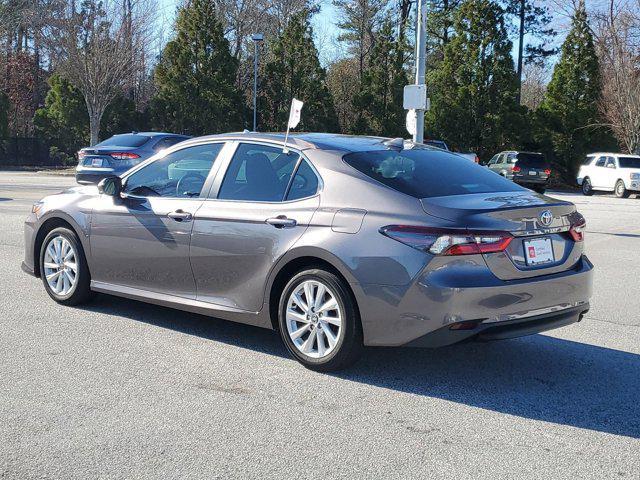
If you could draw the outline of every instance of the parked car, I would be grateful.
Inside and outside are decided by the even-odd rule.
[[[478,164],[480,162],[479,158],[476,153],[472,152],[454,152],[450,150],[448,146],[444,141],[440,140],[424,140],[423,144],[442,149],[447,151],[451,151],[451,152],[466,158]]]
[[[97,186],[76,187],[37,202],[25,223],[25,271],[40,277],[51,299],[68,306],[88,301],[93,290],[277,330],[292,356],[309,368],[326,371],[341,368],[355,360],[364,345],[439,347],[471,339],[490,340],[518,337],[578,322],[588,310],[592,288],[592,265],[583,252],[585,222],[572,203],[538,195],[454,154],[410,142],[328,134],[291,134],[285,154],[283,134],[245,133],[200,137],[180,143],[118,177],[107,177]]]
[[[595,153],[587,156],[580,168],[577,177],[577,183],[581,187],[583,195],[592,195],[595,191],[614,192],[618,198],[627,198],[633,193],[640,194],[640,156],[627,154],[613,153]]]
[[[516,183],[531,189],[539,193],[545,193],[546,189],[551,173],[551,169],[543,154],[530,152],[507,151],[494,155],[487,164],[488,168],[504,177],[509,179]]]
[[[108,176],[115,175],[120,175],[158,152],[189,138],[189,136],[157,132],[132,132],[132,133],[115,135],[93,146],[81,149],[78,153],[79,162],[76,171],[76,181],[81,184],[93,184]]]

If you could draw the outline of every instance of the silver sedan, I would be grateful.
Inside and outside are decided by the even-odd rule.
[[[573,204],[533,193],[455,154],[397,139],[316,134],[291,135],[287,146],[282,135],[247,133],[202,137],[183,142],[144,162],[120,177],[108,177],[97,186],[77,187],[37,202],[25,224],[26,250],[23,270],[42,278],[45,289],[55,301],[71,306],[87,301],[95,291],[278,330],[289,352],[306,367],[324,371],[339,369],[354,361],[364,346],[443,346],[471,339],[488,340],[528,335],[579,321],[587,311],[592,290],[592,265],[583,252],[584,220]]]

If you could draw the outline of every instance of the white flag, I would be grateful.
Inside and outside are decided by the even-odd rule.
[[[289,120],[288,124],[288,128],[295,128],[299,124],[301,116],[301,110],[303,106],[303,102],[294,98],[293,97],[292,101]]]

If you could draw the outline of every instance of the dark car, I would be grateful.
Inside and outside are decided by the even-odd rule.
[[[79,184],[94,184],[109,176],[120,175],[158,152],[189,138],[189,136],[158,132],[131,132],[133,133],[115,135],[93,146],[81,149],[78,153],[79,162],[76,171],[76,179]]]
[[[543,154],[530,152],[507,151],[497,154],[489,161],[487,165],[489,169],[521,185],[531,189],[539,193],[544,193],[546,189],[551,173],[550,166]]]

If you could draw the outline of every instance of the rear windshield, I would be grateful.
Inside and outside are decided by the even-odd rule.
[[[425,144],[431,146],[445,150],[449,150],[445,142],[444,141],[432,140],[428,140],[424,142]]]
[[[525,190],[521,187],[486,168],[476,164],[463,157],[445,152],[431,149],[414,149],[412,150],[394,151],[390,150],[359,152],[345,155],[344,161],[366,175],[394,189],[417,198],[435,197],[479,193],[510,192]]]
[[[142,135],[132,134],[127,135],[116,135],[96,145],[97,146],[108,146],[131,147],[139,147],[143,145],[148,141],[150,137]]]
[[[522,152],[517,154],[517,162],[519,166],[524,167],[544,168],[548,165],[544,156],[544,155],[536,153],[530,153]]]
[[[627,168],[640,169],[640,158],[628,157],[619,157],[619,162],[620,168]]]

